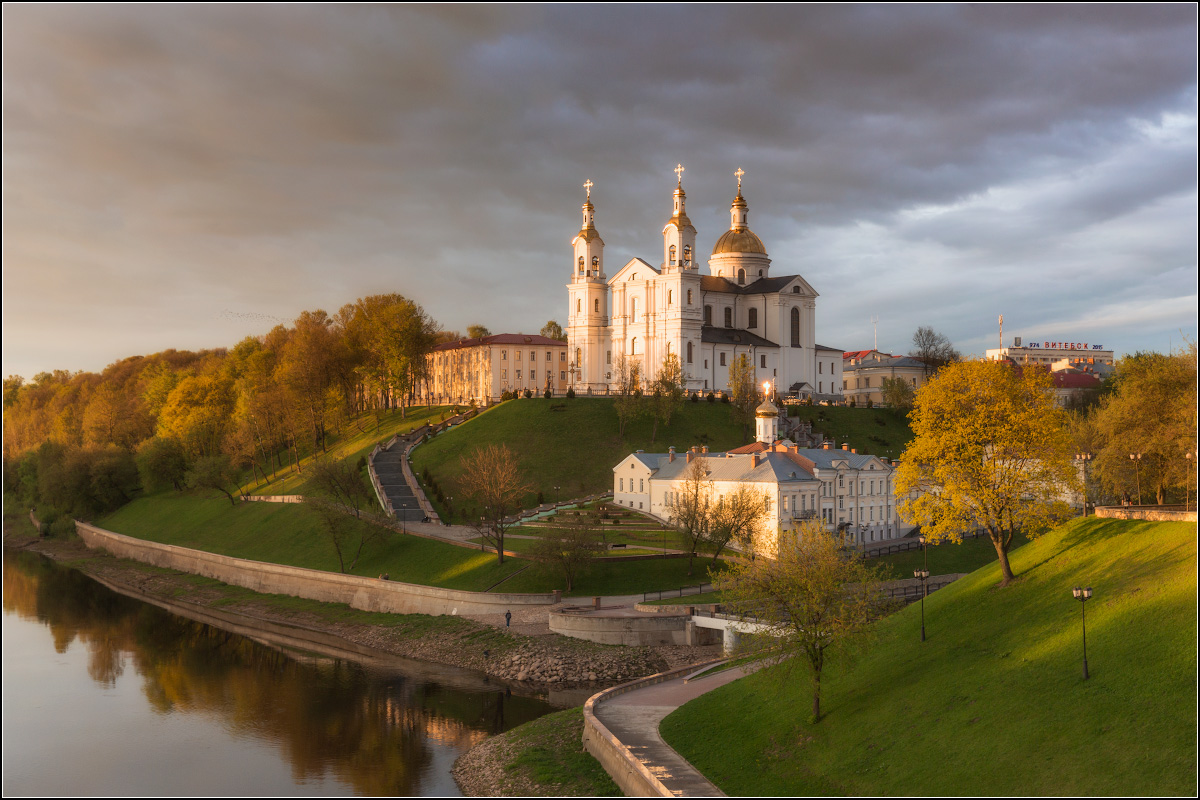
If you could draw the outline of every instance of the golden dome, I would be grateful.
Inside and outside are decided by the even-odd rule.
[[[728,253],[754,253],[766,255],[767,251],[761,239],[747,228],[727,230],[717,241],[711,254],[716,255]]]

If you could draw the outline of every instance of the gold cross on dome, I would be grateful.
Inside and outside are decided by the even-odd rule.
[[[677,166],[674,171],[677,175],[677,180],[681,186],[681,176],[685,169],[681,164],[677,164]]]
[[[587,197],[590,201],[590,191],[594,183],[588,179],[583,185],[587,193]]]
[[[738,191],[740,195],[742,178],[746,172],[740,168],[734,173],[737,178],[738,184]]]

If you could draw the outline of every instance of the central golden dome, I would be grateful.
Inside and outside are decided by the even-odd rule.
[[[727,253],[749,253],[766,254],[766,249],[761,239],[747,228],[728,230],[718,239],[711,254],[716,255]]]

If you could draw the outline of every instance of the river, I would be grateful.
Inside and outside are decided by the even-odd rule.
[[[368,663],[267,644],[180,616],[109,590],[88,577],[31,553],[5,550],[3,565],[3,791],[5,795],[459,795],[449,772],[455,758],[478,742],[556,709],[542,699],[516,695],[479,673],[397,659]]]

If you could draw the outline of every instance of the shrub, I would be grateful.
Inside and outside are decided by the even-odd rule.
[[[729,404],[730,402],[730,396],[727,394],[722,394],[721,399],[722,403]]]
[[[575,399],[575,392],[572,386],[567,390],[566,397],[569,399]]]
[[[856,403],[855,399],[852,398],[849,402],[849,407],[854,408],[856,407]]]
[[[532,392],[530,389],[526,389],[525,391],[524,389],[524,399],[528,399],[532,398]]]
[[[691,394],[691,395],[690,399],[692,403],[698,403],[699,399],[700,396],[698,392]]]
[[[711,391],[706,395],[707,402],[712,403],[715,401],[715,397],[714,393]]]
[[[367,459],[365,455],[359,458],[356,464],[356,470],[360,472],[367,468]]]
[[[552,397],[552,392],[548,386],[545,390],[543,395],[544,399],[550,400]]]
[[[873,408],[873,401],[870,397],[866,401],[866,408],[869,409]]]

